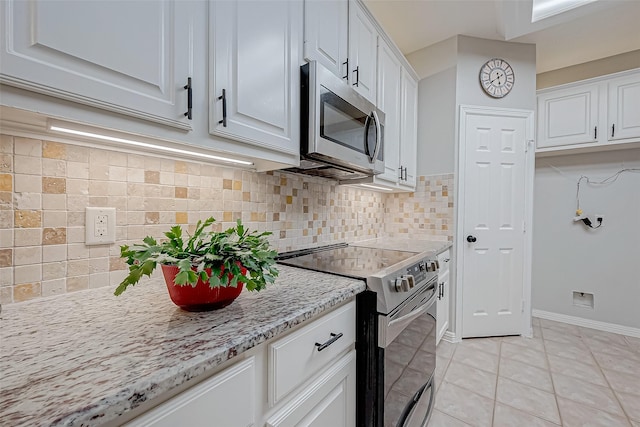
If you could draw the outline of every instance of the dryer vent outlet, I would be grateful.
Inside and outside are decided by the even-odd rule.
[[[573,306],[591,309],[595,308],[594,307],[594,294],[590,293],[578,291],[573,291]]]

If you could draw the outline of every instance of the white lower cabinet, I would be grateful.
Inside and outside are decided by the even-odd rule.
[[[161,427],[187,426],[192,427],[241,427],[258,426],[281,427],[289,426],[346,427],[356,426],[356,407],[355,301],[352,301],[275,340],[264,343],[239,356],[239,361],[175,396],[161,403],[123,426],[138,427],[144,426]]]
[[[450,301],[450,258],[451,250],[448,249],[437,256],[440,267],[438,278],[438,298],[436,303],[437,309],[436,327],[437,331],[436,340],[438,344],[448,329],[449,323],[450,311],[449,307]]]
[[[217,426],[231,426],[246,427],[254,425],[255,404],[252,391],[255,387],[255,359],[251,357],[223,371],[187,390],[125,425],[125,427],[140,427],[144,426],[161,427],[175,427],[180,425],[194,427]]]
[[[308,387],[296,395],[295,398],[274,415],[267,420],[266,425],[270,427],[291,427],[300,425],[304,426],[327,427],[351,427],[355,425],[356,362],[355,350],[353,350],[337,362],[334,362],[329,369],[312,382]]]

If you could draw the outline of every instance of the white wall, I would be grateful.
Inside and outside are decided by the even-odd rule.
[[[419,176],[454,173],[455,168],[454,163],[455,159],[456,79],[456,68],[452,67],[419,81],[418,96],[418,161],[417,171]]]
[[[590,215],[601,214],[605,218],[602,228],[596,230],[586,229],[583,224],[572,221],[576,208],[576,184],[579,177],[583,174],[595,180],[601,180],[624,168],[640,168],[640,149],[627,150],[542,158],[538,158],[536,167],[533,235],[533,308],[540,310],[636,328],[640,328],[640,185],[640,173],[623,173],[616,182],[607,186],[597,186],[581,185],[580,200],[584,213]],[[572,291],[590,292],[594,294],[594,310],[573,306]]]
[[[420,80],[456,66],[457,60],[457,51],[458,35],[419,50],[405,56],[418,75]]]
[[[535,45],[518,43],[505,42],[462,36],[458,36],[457,87],[457,104],[491,107],[508,108],[535,110],[536,104],[536,76],[535,72],[536,60],[536,52]],[[479,80],[479,71],[486,61],[493,58],[501,58],[509,62],[514,71],[515,79],[513,91],[503,98],[497,99],[487,96],[482,89]]]

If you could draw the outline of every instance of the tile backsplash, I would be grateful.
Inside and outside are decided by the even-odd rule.
[[[453,191],[454,179],[454,174],[419,176],[415,193],[402,193],[388,194],[385,203],[385,231],[387,235],[398,237],[412,237],[445,241],[453,239],[454,216],[454,195]]]
[[[238,217],[251,229],[272,232],[271,243],[279,251],[343,241],[354,241],[386,235],[410,234],[445,240],[452,237],[452,175],[421,177],[415,193],[399,194],[384,194],[354,187],[338,186],[333,181],[281,172],[259,173],[193,161],[175,160],[43,140],[0,135],[0,303],[9,303],[101,286],[117,286],[126,273],[126,265],[119,257],[119,245],[138,241],[148,235],[158,238],[173,224],[188,224],[191,229],[198,220],[213,216],[217,219],[215,227],[225,229],[233,225]],[[87,206],[116,208],[116,245],[85,246],[85,210]]]

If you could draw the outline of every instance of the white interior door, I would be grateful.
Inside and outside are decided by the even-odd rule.
[[[461,112],[460,140],[461,178],[461,198],[459,220],[460,230],[458,234],[462,257],[462,337],[497,336],[523,333],[523,321],[524,301],[523,296],[526,247],[525,230],[525,210],[527,206],[527,166],[526,161],[528,117],[509,115],[506,109],[504,113],[493,111],[484,114],[480,111],[472,114]]]

